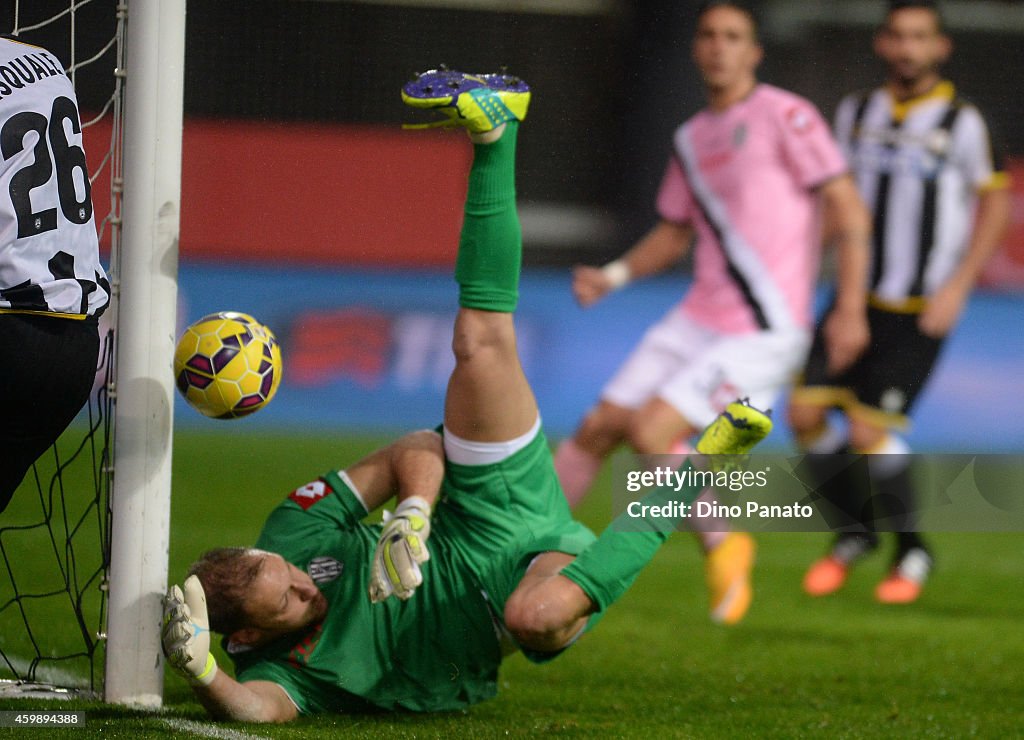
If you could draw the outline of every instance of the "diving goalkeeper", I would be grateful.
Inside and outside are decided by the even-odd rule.
[[[460,290],[453,345],[456,364],[449,383],[441,432],[417,431],[341,471],[333,471],[295,491],[271,513],[254,548],[221,548],[203,554],[181,588],[172,585],[165,600],[163,647],[170,663],[190,680],[199,699],[214,716],[241,721],[287,721],[306,713],[402,709],[417,711],[453,710],[493,696],[501,657],[519,648],[533,662],[546,662],[574,643],[629,586],[668,536],[667,527],[641,532],[606,530],[599,539],[573,518],[558,483],[534,398],[518,360],[512,314],[517,304],[521,246],[514,187],[516,136],[531,96],[526,83],[505,74],[477,76],[444,70],[426,72],[404,87],[403,98],[411,106],[438,109],[449,117],[443,123],[466,127],[475,146],[455,273]],[[768,418],[747,405],[735,403],[706,430],[697,448],[704,453],[742,453],[754,445],[772,426]],[[235,665],[235,679],[219,669],[209,649],[211,632],[220,633]],[[397,508],[382,527],[360,521],[396,494]]]

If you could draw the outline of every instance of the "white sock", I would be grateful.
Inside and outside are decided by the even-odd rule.
[[[812,454],[834,454],[843,449],[848,443],[847,437],[845,431],[834,424],[830,422],[826,421],[823,429],[814,439],[810,444],[804,446],[803,451]]]
[[[879,480],[884,480],[890,478],[906,469],[910,462],[908,455],[911,451],[907,442],[897,434],[889,432],[880,444],[868,454],[868,463],[871,474]]]

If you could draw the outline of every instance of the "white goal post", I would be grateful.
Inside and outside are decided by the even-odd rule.
[[[175,333],[181,188],[185,0],[131,0],[120,5],[127,8],[123,166],[124,171],[122,248],[120,256],[114,457],[116,468],[112,496],[112,536],[104,700],[156,709],[162,705],[163,661],[160,649],[161,597],[167,585],[170,517],[171,465],[174,393],[172,367]]]

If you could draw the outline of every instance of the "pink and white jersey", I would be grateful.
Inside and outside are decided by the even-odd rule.
[[[693,224],[697,235],[694,284],[682,302],[682,309],[696,322],[725,333],[741,333],[760,330],[806,328],[811,325],[813,290],[820,259],[815,188],[848,170],[827,124],[813,104],[794,94],[760,83],[748,97],[720,113],[705,108],[679,128],[674,137],[674,152],[659,190],[657,205],[660,216],[668,221]]]

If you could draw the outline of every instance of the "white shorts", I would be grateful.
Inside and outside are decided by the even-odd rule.
[[[460,465],[475,466],[489,465],[503,461],[530,444],[539,433],[541,428],[541,420],[539,416],[528,432],[514,439],[500,442],[482,442],[466,440],[455,435],[445,427],[443,441],[446,459]]]
[[[639,344],[602,391],[601,400],[629,409],[638,409],[654,397],[662,399],[678,411],[690,424],[701,428],[711,423],[727,404],[739,398],[747,398],[758,408],[769,409],[785,385],[791,382],[802,367],[809,348],[811,336],[808,330],[765,331],[739,334],[723,334],[694,322],[677,305],[646,332]]]

